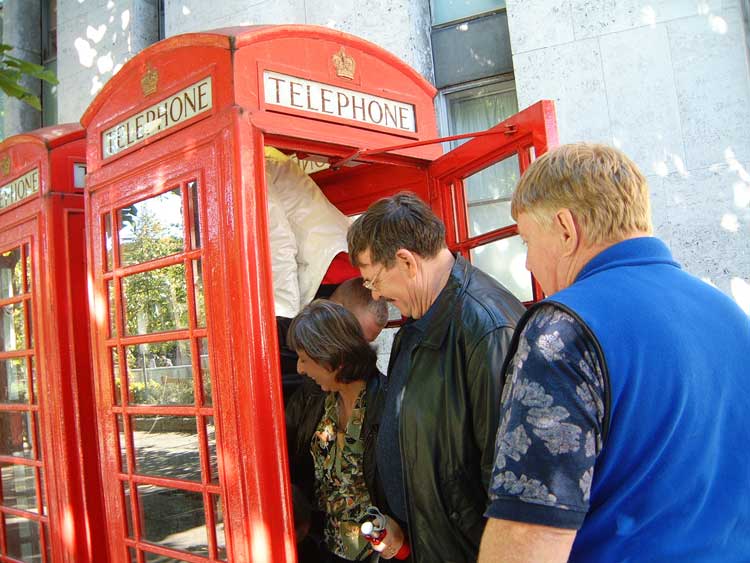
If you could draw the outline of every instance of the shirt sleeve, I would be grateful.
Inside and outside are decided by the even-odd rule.
[[[552,304],[545,304],[534,312],[522,330],[513,358],[506,368],[507,381],[503,391],[499,426],[495,447],[495,461],[490,482],[490,504],[486,513],[489,517],[569,529],[579,529],[589,507],[589,497],[595,461],[601,449],[605,409],[604,361],[596,341],[585,326],[571,314]]]

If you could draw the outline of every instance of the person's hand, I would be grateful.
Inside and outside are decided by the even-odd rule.
[[[380,552],[380,554],[383,559],[391,559],[399,552],[405,541],[405,537],[403,531],[397,521],[393,518],[386,518],[385,538],[379,544],[373,545],[373,550]]]

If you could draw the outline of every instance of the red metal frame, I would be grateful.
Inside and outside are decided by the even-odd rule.
[[[132,554],[141,563],[148,552],[200,563],[217,561],[213,536],[208,532],[208,556],[191,555],[145,540],[142,524],[143,513],[135,489],[139,483],[201,493],[206,507],[210,496],[221,496],[229,561],[294,561],[295,555],[276,332],[267,221],[263,145],[271,144],[283,150],[323,155],[343,166],[314,176],[330,200],[348,215],[361,212],[376,198],[409,188],[430,202],[454,234],[450,244],[462,251],[482,241],[462,239],[460,178],[516,150],[521,154],[532,145],[539,155],[552,139],[550,122],[530,110],[509,124],[518,130],[511,143],[501,143],[495,130],[441,159],[433,104],[435,89],[408,66],[380,48],[355,37],[321,27],[285,25],[232,29],[170,38],[139,53],[110,80],[81,119],[87,130],[88,175],[86,201],[92,310],[91,325],[110,561],[128,563]],[[193,180],[198,181],[201,246],[136,265],[107,264],[104,217],[110,215],[113,248],[119,248],[115,211]],[[264,103],[262,75],[265,69],[320,83],[414,105],[416,132],[406,133]],[[207,327],[195,327],[194,290],[190,275],[185,280],[190,323],[167,332],[125,336],[125,303],[121,278],[181,263],[187,267],[198,256],[202,261]],[[136,472],[131,414],[215,418],[219,483],[209,480],[205,426],[198,425],[200,481],[188,481]],[[125,347],[167,340],[186,339],[191,343],[195,404],[183,406],[129,404]],[[101,133],[208,75],[213,81],[213,106],[206,112],[148,138],[109,158],[103,158]],[[202,404],[197,348],[201,338],[208,338],[213,405]],[[331,57],[342,49],[357,62],[352,78],[337,76]],[[111,336],[107,315],[108,285],[113,286],[117,334]],[[129,484],[133,531],[129,535],[123,484]],[[119,402],[115,394],[115,376],[110,350],[118,349]],[[127,466],[121,466],[119,416],[122,420]],[[214,515],[208,508],[207,521],[212,530]],[[540,107],[551,118],[551,104]],[[190,205],[183,191],[183,209]]]
[[[33,169],[39,170],[39,192],[0,211],[0,252],[19,246],[30,256],[29,288],[24,281],[23,297],[0,300],[0,306],[20,300],[28,304],[25,315],[27,350],[0,352],[0,358],[25,357],[35,361],[38,398],[30,396],[28,404],[0,404],[0,412],[31,412],[38,420],[31,430],[34,437],[34,459],[0,457],[0,464],[9,467],[20,465],[35,467],[36,514],[0,505],[0,513],[40,522],[40,561],[94,562],[106,557],[106,545],[102,540],[103,523],[98,451],[94,415],[90,352],[84,312],[87,308],[84,241],[83,192],[73,186],[73,164],[84,162],[84,132],[78,125],[60,125],[9,138],[0,144],[0,161],[9,160],[9,166],[0,176],[2,186]],[[0,522],[0,561],[10,561],[5,526]],[[46,513],[39,494],[43,489],[47,505]]]

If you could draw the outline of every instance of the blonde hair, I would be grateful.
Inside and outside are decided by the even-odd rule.
[[[600,144],[577,143],[560,146],[546,153],[534,161],[521,178],[511,200],[511,213],[515,220],[521,212],[529,213],[542,226],[549,225],[554,214],[560,209],[566,208],[570,210],[578,222],[588,243],[593,244],[619,241],[638,232],[651,233],[652,229],[648,187],[646,178],[631,159],[618,149]]]

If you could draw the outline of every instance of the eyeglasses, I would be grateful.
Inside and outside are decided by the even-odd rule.
[[[370,280],[364,280],[362,284],[364,288],[365,288],[371,291],[377,291],[377,287],[378,279],[385,267],[384,263],[374,277]]]

